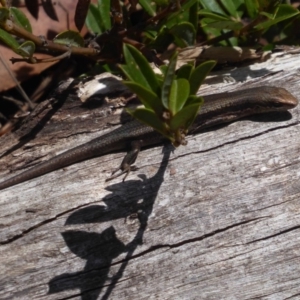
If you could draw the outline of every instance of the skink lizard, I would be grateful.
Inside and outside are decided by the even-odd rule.
[[[135,147],[125,157],[119,168],[125,173],[128,173],[137,156],[140,147],[150,146],[158,144],[162,142],[164,138],[152,128],[137,121],[133,120],[110,132],[90,141],[86,144],[80,145],[27,170],[0,183],[0,190],[23,182],[78,162],[127,148],[131,142]],[[298,104],[298,100],[286,90],[282,88],[262,86],[254,88],[241,90],[229,93],[223,93],[204,96],[204,104],[200,109],[197,117],[190,129],[190,133],[195,133],[200,131],[205,128],[224,123],[230,122],[253,114],[276,111],[285,111],[293,108]]]

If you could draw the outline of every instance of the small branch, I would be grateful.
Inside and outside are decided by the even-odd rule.
[[[50,41],[46,41],[43,39],[34,35],[28,31],[21,27],[15,24],[10,20],[6,20],[1,26],[2,26],[4,30],[8,32],[24,39],[32,41],[35,45],[43,49],[49,50],[57,52],[66,52],[71,51],[71,54],[83,55],[88,56],[95,56],[100,53],[99,52],[99,51],[93,48],[88,48],[69,46],[64,45],[56,43]]]
[[[69,51],[62,54],[56,57],[54,57],[43,59],[39,59],[35,57],[23,58],[11,58],[10,60],[13,64],[17,62],[26,62],[31,64],[44,63],[55,62],[63,59],[67,57],[70,57],[71,53],[71,49],[69,49]]]

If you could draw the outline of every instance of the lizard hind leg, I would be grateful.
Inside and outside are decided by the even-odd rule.
[[[135,162],[139,153],[141,146],[141,142],[139,141],[132,141],[131,144],[131,150],[126,154],[121,163],[119,167],[113,170],[111,175],[110,177],[106,179],[106,182],[116,178],[124,174],[123,183],[130,172],[131,171],[136,171],[138,168],[136,166],[132,166]],[[119,172],[120,173],[116,174],[115,173]]]

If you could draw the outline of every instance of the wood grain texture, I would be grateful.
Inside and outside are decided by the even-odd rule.
[[[89,160],[43,176],[0,192],[0,299],[256,299],[298,299],[300,294],[300,164],[299,147],[300,120],[298,107],[289,114],[263,115],[233,123],[189,138],[188,145],[172,152],[171,146],[157,147],[142,151],[137,162],[139,170],[131,174],[124,183],[119,179],[105,183],[111,169],[118,166],[124,154],[116,153]],[[105,128],[107,117],[115,123],[118,114],[102,114],[98,110],[79,107],[75,100],[60,107],[35,137],[0,159],[0,178],[9,176],[8,170],[15,172],[101,134],[95,128]],[[217,73],[208,80],[210,86],[204,87],[203,93],[217,92],[261,85],[283,86],[300,100],[298,70],[300,54],[278,54],[262,63]],[[1,148],[2,154],[18,143],[19,134],[4,138]],[[76,116],[81,122],[69,122]],[[228,78],[235,83],[224,83]]]

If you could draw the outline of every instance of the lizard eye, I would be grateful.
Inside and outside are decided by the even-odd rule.
[[[276,108],[282,107],[282,103],[278,102],[274,102],[272,105],[275,107],[278,107]]]

